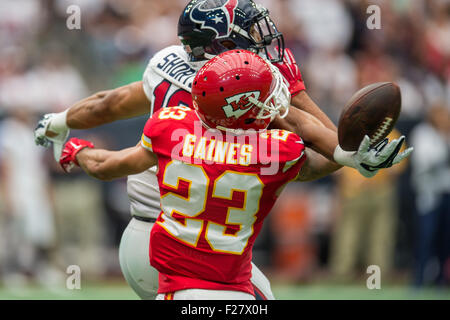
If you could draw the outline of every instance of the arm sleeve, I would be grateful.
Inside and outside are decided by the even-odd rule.
[[[165,109],[162,109],[153,114],[147,121],[144,127],[140,143],[142,147],[152,152],[155,152],[154,146],[158,141],[161,135],[165,133],[170,121],[164,120],[159,119],[159,114]]]
[[[282,172],[285,173],[292,169],[294,171],[298,172],[300,168],[306,159],[305,146],[303,141],[297,134],[293,133],[289,133],[289,134],[286,140],[281,148],[282,153],[281,154],[282,158],[280,160],[283,165]]]

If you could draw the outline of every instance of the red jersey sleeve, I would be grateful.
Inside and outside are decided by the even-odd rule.
[[[150,117],[147,121],[144,127],[142,136],[141,137],[141,146],[148,150],[153,152],[153,140],[155,140],[161,131],[162,127],[164,127],[164,124],[162,120],[160,120],[158,116],[163,109],[161,109]]]
[[[288,174],[293,177],[291,179],[296,177],[302,165],[306,159],[305,150],[305,146],[303,141],[297,134],[284,130],[279,130],[275,129],[273,130],[269,130],[267,134],[272,141],[276,141],[278,144],[278,152],[272,155],[277,157],[280,165],[280,173],[284,174]],[[287,172],[291,170],[292,174]]]
[[[286,143],[284,145],[286,156],[286,160],[284,163],[283,172],[286,172],[297,164],[299,164],[299,169],[306,159],[305,146],[303,140],[296,134],[291,132],[288,136]]]
[[[144,126],[143,133],[141,137],[141,146],[148,150],[156,153],[155,147],[159,145],[159,149],[165,147],[164,140],[170,139],[170,134],[174,127],[174,120],[183,120],[187,116],[187,112],[191,110],[190,108],[181,106],[179,107],[173,107],[160,109],[149,118]]]

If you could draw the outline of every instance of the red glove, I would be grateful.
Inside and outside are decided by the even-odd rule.
[[[65,143],[59,162],[65,172],[69,173],[74,166],[75,165],[80,166],[76,158],[77,153],[83,149],[87,147],[94,148],[94,145],[89,141],[84,140],[76,138],[71,138]]]
[[[291,50],[287,47],[284,51],[284,55],[283,62],[273,63],[279,70],[289,84],[289,90],[292,97],[296,96],[298,94],[302,91],[306,89],[302,77],[300,70],[293,55]]]

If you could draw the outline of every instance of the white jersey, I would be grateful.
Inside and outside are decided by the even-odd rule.
[[[146,95],[151,103],[150,116],[159,109],[165,107],[183,105],[192,107],[191,89],[193,80],[197,72],[200,68],[202,64],[196,64],[189,62],[189,58],[182,46],[170,46],[158,52],[150,61],[143,75],[143,87]],[[156,166],[138,174],[128,176],[127,189],[131,205],[131,214],[138,216],[152,218],[157,218],[160,212],[160,193],[156,176]]]

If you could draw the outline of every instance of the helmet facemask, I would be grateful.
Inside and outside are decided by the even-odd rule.
[[[284,39],[282,33],[276,28],[275,24],[269,16],[269,11],[265,8],[261,6],[258,6],[258,10],[260,10],[260,14],[255,17],[253,25],[251,26],[249,35],[253,44],[250,48],[251,51],[259,54],[264,53],[266,58],[272,63],[283,62],[285,44],[284,43]]]
[[[242,28],[234,24],[230,25],[232,32],[229,38],[221,39],[216,39],[212,41],[212,53],[206,51],[205,58],[210,59],[214,56],[214,53],[219,54],[225,51],[235,49],[243,49],[248,50],[257,54],[273,63],[281,62],[283,61],[285,45],[282,33],[278,31],[275,24],[269,16],[269,11],[265,8],[257,4],[257,9],[259,12],[252,20],[252,22],[248,32]],[[227,45],[227,43],[232,43],[233,46]]]
[[[290,105],[291,95],[282,75],[277,68],[267,61],[266,61],[270,67],[273,75],[273,88],[270,95],[266,98],[264,102],[258,100],[253,97],[249,97],[249,101],[259,108],[261,109],[256,118],[259,119],[265,119],[270,118],[272,122],[274,118],[278,115],[282,118],[286,117],[288,113]]]

